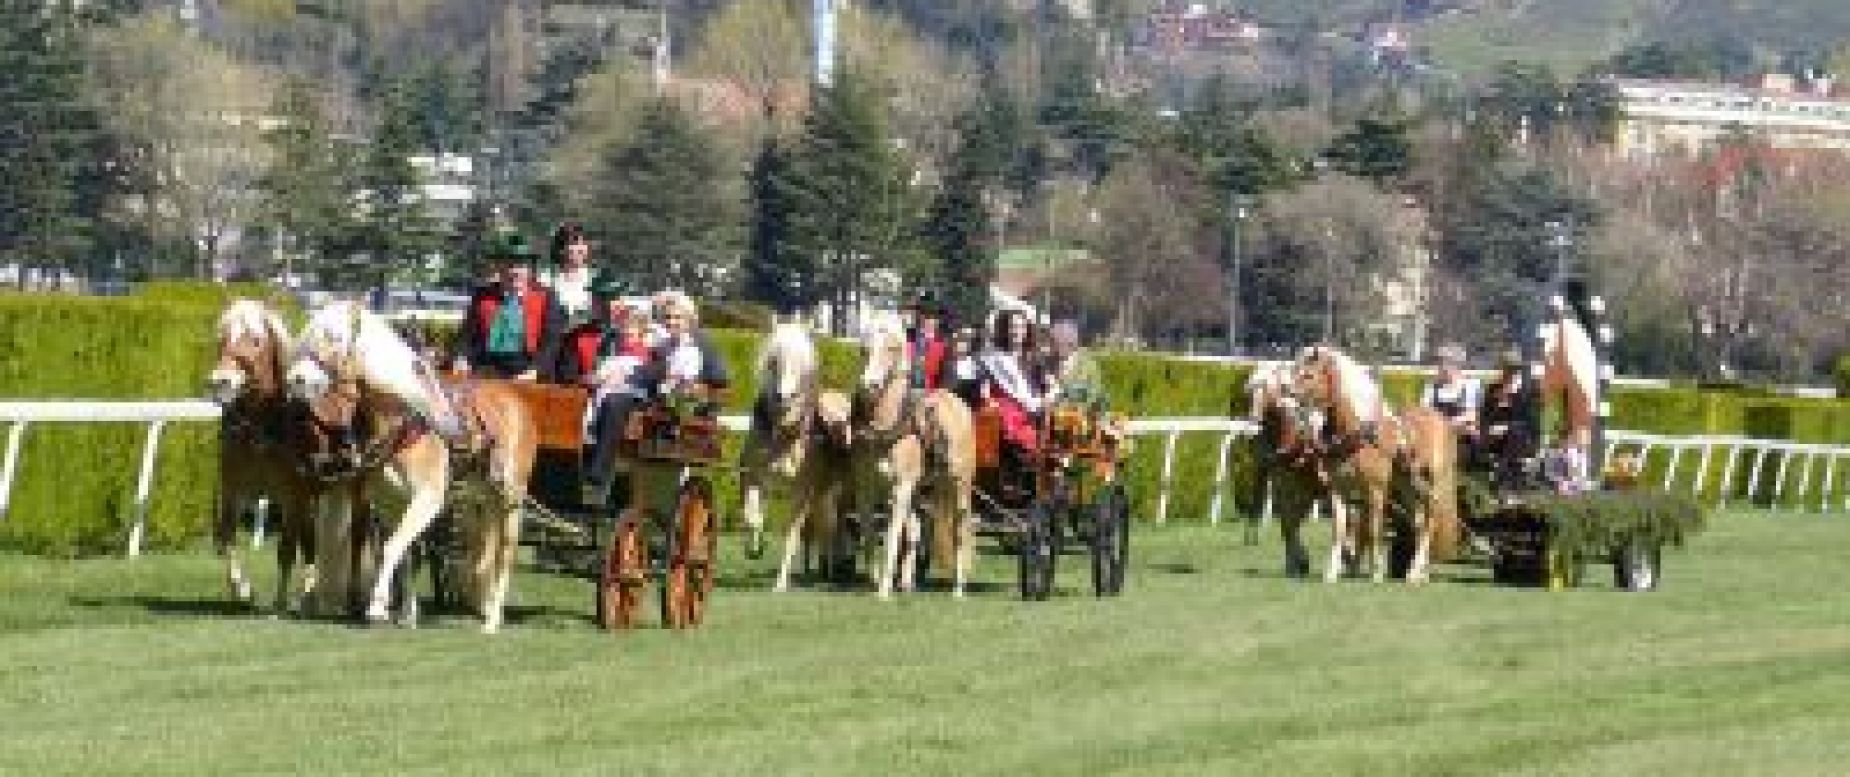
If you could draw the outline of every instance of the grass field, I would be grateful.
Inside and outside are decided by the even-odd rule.
[[[647,630],[613,638],[589,627],[590,585],[565,577],[522,575],[511,629],[488,639],[460,619],[413,631],[256,619],[224,605],[211,559],[200,555],[72,562],[0,556],[0,774],[428,773],[777,774],[1481,774],[1841,774],[1850,759],[1850,598],[1842,593],[1850,519],[1731,513],[1668,562],[1664,591],[1625,595],[1603,585],[1563,594],[1492,587],[1479,567],[1452,567],[1425,590],[1281,580],[1275,539],[1246,548],[1235,529],[1173,528],[1134,535],[1131,591],[1118,601],[1082,597],[1076,556],[1065,569],[1066,596],[1045,604],[1021,604],[1001,587],[1007,560],[983,558],[987,589],[963,603],[935,593],[883,605],[866,596],[816,591],[776,597],[763,592],[769,562],[735,566],[706,630],[686,635]]]

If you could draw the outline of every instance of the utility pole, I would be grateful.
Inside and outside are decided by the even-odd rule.
[[[1230,356],[1238,355],[1240,347],[1240,336],[1243,316],[1242,301],[1243,296],[1242,273],[1244,221],[1249,215],[1250,197],[1236,191],[1230,193],[1230,233],[1228,237],[1230,261],[1227,332],[1227,349]]]

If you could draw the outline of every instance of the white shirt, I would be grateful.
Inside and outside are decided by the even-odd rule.
[[[551,274],[543,283],[552,289],[558,302],[568,317],[585,314],[589,311],[592,301],[589,287],[594,273],[589,266],[574,269],[568,268]]]

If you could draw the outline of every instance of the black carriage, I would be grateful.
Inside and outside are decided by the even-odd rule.
[[[1070,543],[1083,547],[1090,557],[1093,594],[1112,597],[1123,591],[1129,546],[1130,502],[1120,477],[1125,454],[1126,420],[1121,414],[1105,413],[1081,404],[1059,404],[1043,415],[1039,450],[1019,457],[1004,455],[1001,417],[992,409],[980,409],[973,418],[977,462],[974,507],[977,534],[996,536],[1017,555],[1020,592],[1025,600],[1045,600],[1052,594],[1058,561]]]
[[[1494,581],[1515,585],[1541,585],[1556,591],[1579,585],[1589,563],[1610,563],[1616,588],[1631,591],[1655,590],[1662,578],[1661,553],[1666,544],[1678,543],[1699,528],[1705,511],[1693,498],[1637,486],[1639,471],[1625,462],[1605,462],[1603,395],[1612,372],[1605,366],[1611,331],[1599,319],[1603,309],[1597,297],[1575,300],[1553,299],[1553,312],[1564,323],[1571,315],[1592,337],[1598,390],[1593,398],[1591,439],[1580,454],[1587,458],[1582,473],[1576,474],[1566,446],[1549,444],[1544,433],[1544,409],[1550,398],[1539,395],[1527,407],[1524,423],[1536,433],[1510,438],[1499,444],[1483,444],[1467,452],[1465,476],[1461,478],[1459,514],[1476,545],[1487,555]],[[1540,381],[1547,372],[1550,354],[1538,351],[1531,356],[1525,380]]]

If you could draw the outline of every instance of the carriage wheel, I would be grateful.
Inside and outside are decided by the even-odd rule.
[[[1632,592],[1647,592],[1657,589],[1661,575],[1661,548],[1638,541],[1629,542],[1615,554],[1614,562],[1615,587]]]
[[[717,544],[716,518],[711,483],[704,478],[694,477],[683,485],[677,504],[676,516],[661,600],[663,622],[668,628],[683,629],[701,625],[706,611],[707,601],[714,587]]]
[[[1019,550],[1019,566],[1021,593],[1025,601],[1045,601],[1051,594],[1060,540],[1058,523],[1046,505],[1037,504],[1028,510],[1025,516],[1024,532]]]
[[[1092,506],[1091,549],[1094,591],[1096,596],[1113,596],[1122,593],[1128,553],[1129,508],[1127,498],[1121,486],[1113,483],[1101,490]]]
[[[633,511],[620,519],[611,535],[597,592],[598,621],[600,626],[608,630],[629,629],[635,625],[649,570],[649,559],[640,516]]]

